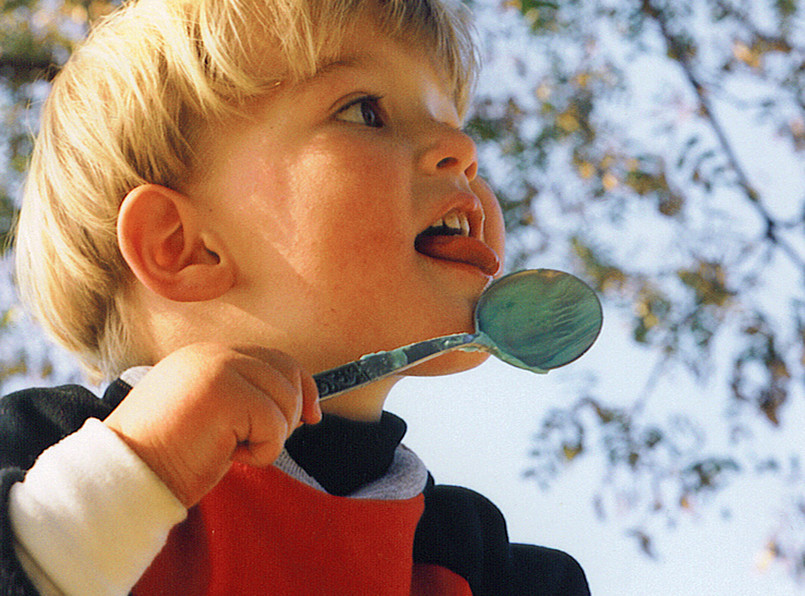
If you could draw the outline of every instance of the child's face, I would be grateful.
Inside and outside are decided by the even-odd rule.
[[[226,298],[228,304],[219,339],[258,343],[288,352],[313,373],[367,354],[439,335],[473,331],[473,305],[493,275],[478,264],[488,249],[503,257],[503,224],[497,200],[476,177],[475,144],[459,130],[461,123],[445,83],[424,52],[417,52],[377,35],[359,35],[344,45],[341,61],[308,82],[280,87],[252,108],[253,119],[229,122],[211,131],[206,148],[211,167],[186,191],[203,200],[209,226],[222,241],[237,268],[237,284]],[[417,251],[416,237],[449,213],[466,214],[473,235],[489,248],[456,249],[458,257],[437,258]],[[472,367],[484,357],[463,353],[435,362],[425,374]]]

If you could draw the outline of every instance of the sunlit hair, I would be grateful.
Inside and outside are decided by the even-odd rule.
[[[77,354],[94,380],[113,377],[130,365],[144,363],[125,310],[125,286],[130,274],[117,246],[116,223],[120,203],[131,189],[146,182],[176,188],[194,172],[194,147],[205,122],[233,114],[249,100],[278,85],[310,76],[329,60],[336,58],[341,39],[360,15],[369,15],[384,34],[425,50],[444,68],[461,116],[466,110],[477,65],[468,18],[460,3],[443,0],[141,0],[128,3],[94,27],[87,41],[76,51],[54,81],[52,90],[45,104],[28,177],[15,240],[19,289],[30,309],[57,341]]]

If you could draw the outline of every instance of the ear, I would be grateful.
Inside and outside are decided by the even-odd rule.
[[[118,215],[117,230],[119,247],[125,260],[138,280],[150,290],[167,299],[180,302],[203,301],[219,298],[235,284],[235,266],[225,253],[223,245],[212,232],[201,227],[202,218],[197,206],[186,196],[165,187],[153,184],[144,184],[130,191],[123,201]]]

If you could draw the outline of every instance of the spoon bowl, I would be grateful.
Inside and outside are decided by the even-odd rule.
[[[478,300],[475,309],[476,332],[455,334],[422,341],[392,350],[366,355],[353,362],[313,375],[319,390],[320,400],[328,399],[352,389],[401,371],[451,350],[485,351],[512,365],[541,374],[574,361],[589,349],[599,334],[602,324],[602,310],[600,302],[591,288],[572,274],[549,269],[521,271],[504,276],[489,285]]]
[[[509,364],[538,372],[542,372],[563,366],[579,358],[594,342],[600,331],[602,323],[602,310],[600,302],[592,289],[574,275],[555,270],[542,269],[522,271],[505,276],[490,285],[477,302],[475,315],[476,329],[488,351]]]

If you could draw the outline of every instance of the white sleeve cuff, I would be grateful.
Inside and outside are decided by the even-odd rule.
[[[64,594],[81,596],[127,594],[136,583],[165,544],[170,529],[186,517],[186,509],[149,467],[110,429],[97,419],[88,419],[80,430],[43,452],[21,482],[12,487],[9,500],[10,522],[16,538],[15,549],[20,555],[20,562],[36,587],[44,593],[54,593],[54,587]]]

